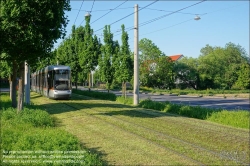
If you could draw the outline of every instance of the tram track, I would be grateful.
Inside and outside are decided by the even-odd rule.
[[[232,138],[237,139],[243,141],[249,141],[249,135],[248,135],[245,137],[242,136],[245,135],[246,130],[245,132],[243,129],[238,130],[236,134],[235,131],[235,130],[231,128],[233,127],[223,126],[223,128],[215,128],[212,126],[216,126],[211,122],[206,122],[205,120],[205,123],[209,123],[209,125],[205,124],[201,126],[199,125],[200,123],[196,121],[200,121],[199,119],[189,118],[188,117],[184,120],[189,121],[187,122],[193,126],[191,127],[195,129],[193,130],[203,130],[207,132],[204,134],[223,134],[223,137],[228,138]],[[184,117],[182,116],[166,113],[163,113],[159,111],[149,110],[151,111],[141,110],[137,109],[139,108],[131,107],[131,110],[135,111],[141,114],[145,114],[154,118],[164,116],[169,116],[180,117]],[[173,118],[168,118],[167,120],[165,119],[159,118],[156,120],[165,121],[171,121],[174,123],[178,123],[178,125],[186,126],[186,123]],[[87,97],[82,95],[78,95],[74,94],[74,97],[83,98],[93,99],[95,98]],[[116,105],[116,107],[120,108],[123,108],[122,105],[119,107],[119,105]],[[104,101],[107,103],[114,103],[111,101]],[[235,135],[230,134],[233,130],[234,134]],[[225,128],[227,129],[225,132]],[[217,124],[216,124],[217,126],[219,125]]]
[[[183,158],[187,160],[191,161],[196,164],[199,165],[205,165],[204,163],[200,162],[189,157],[178,152],[166,147],[159,144],[151,140],[139,135],[134,132],[126,130],[122,128],[121,127],[121,126],[115,124],[103,119],[103,118],[98,117],[92,114],[85,112],[83,112],[84,114],[92,117],[99,120],[103,121],[107,124],[124,131],[125,132],[126,132],[147,142],[156,146],[165,150],[170,151],[175,154],[182,157]],[[73,106],[66,103],[62,103],[64,104],[75,109],[76,110],[81,110]],[[91,108],[89,109],[93,110],[95,109]],[[86,107],[84,108],[88,108],[90,107]]]
[[[84,108],[91,109],[92,114],[85,111],[83,111],[83,114],[87,115],[102,121],[117,128],[121,129],[132,134],[137,137],[153,144],[168,151],[170,151],[186,159],[190,160],[199,165],[205,165],[205,164],[191,157],[177,151],[172,148],[166,147],[167,145],[163,143],[162,142],[158,143],[137,133],[137,132],[126,129],[120,125],[119,125],[115,122],[119,121],[125,124],[130,127],[135,126],[145,131],[146,134],[146,132],[153,133],[162,139],[167,139],[173,141],[174,141],[180,144],[184,144],[185,146],[189,146],[189,148],[193,148],[195,151],[204,156],[204,154],[211,154],[209,155],[215,157],[218,159],[226,160],[227,162],[230,161],[235,164],[247,164],[243,162],[229,156],[226,156],[217,152],[210,150],[205,148],[177,138],[169,135],[168,134],[157,131],[151,128],[146,127],[130,121],[126,120],[113,116],[106,116],[103,118],[104,116],[100,116],[100,113],[103,113],[104,111],[100,109],[94,109],[83,104],[75,103],[67,102],[59,102],[66,105],[76,110],[79,110]],[[117,120],[111,122],[109,118]],[[79,118],[79,116],[75,117],[70,116],[72,117],[69,118]],[[76,107],[76,105],[78,106],[80,107]]]

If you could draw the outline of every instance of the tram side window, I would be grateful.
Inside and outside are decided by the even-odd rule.
[[[48,87],[49,89],[53,87],[53,80],[54,76],[53,78],[53,73],[54,72],[50,71],[48,73],[47,79],[48,77]]]

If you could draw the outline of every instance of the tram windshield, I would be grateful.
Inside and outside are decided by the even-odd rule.
[[[68,80],[66,81],[62,81],[56,80],[55,85],[55,89],[58,90],[69,90],[70,89],[69,86],[69,81]]]
[[[70,88],[70,74],[69,70],[55,70],[55,89],[60,90],[69,90]]]
[[[69,71],[67,70],[57,70],[53,71],[55,72],[55,79],[58,80],[63,80],[67,79],[68,81],[69,77]]]

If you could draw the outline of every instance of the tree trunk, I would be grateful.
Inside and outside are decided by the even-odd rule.
[[[75,83],[76,91],[78,88],[78,84],[77,86],[78,79],[78,75],[77,73],[75,79]]]
[[[91,82],[90,78],[91,80],[91,73],[89,73],[89,79],[88,77],[89,81],[89,92],[90,90]]]
[[[126,81],[124,84],[124,94],[125,100],[127,96],[126,93]]]
[[[18,105],[17,109],[18,113],[17,111],[18,114],[23,108],[23,96],[22,98],[23,94],[23,89],[22,91],[23,87],[22,89],[23,80],[22,79],[24,78],[20,78],[19,81],[18,97]]]
[[[122,82],[122,97],[124,97],[124,82]]]
[[[10,91],[10,99],[11,101],[12,91],[12,82],[11,78],[13,77],[9,76],[9,83],[10,87],[9,85],[10,89],[9,93]]]
[[[17,107],[17,100],[16,96],[17,90],[16,91],[17,79],[17,65],[16,61],[13,61],[12,64],[12,77],[11,81],[12,79],[11,90],[10,94],[11,92],[12,107],[15,108]]]
[[[24,63],[21,63],[20,66],[20,71],[19,69],[20,73],[19,85],[18,94],[18,105],[17,109],[18,113],[22,110],[23,110],[24,92]]]

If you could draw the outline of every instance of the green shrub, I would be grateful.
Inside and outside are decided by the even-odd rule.
[[[182,105],[170,103],[168,102],[164,103],[160,102],[156,102],[149,99],[140,102],[139,106],[143,108],[145,108],[152,109],[169,113],[177,114],[183,116],[205,120],[207,120],[231,126],[243,128],[249,128],[249,112],[247,111],[229,111],[218,109],[204,108],[206,107],[196,106]]]
[[[157,110],[162,111],[164,110],[165,104],[161,102],[155,102],[150,99],[146,99],[146,100],[141,101],[139,104],[140,107],[144,108],[153,109]]]
[[[166,104],[163,111],[166,112],[171,113],[178,114],[179,110],[181,106],[176,104],[168,103],[170,104]]]
[[[8,108],[10,109],[4,110],[2,112],[2,119],[5,120],[12,120],[13,123],[28,123],[34,126],[35,127],[46,127],[53,126],[53,120],[49,114],[45,111],[37,109],[32,109],[24,108],[18,115],[16,109],[12,108]]]
[[[45,111],[36,108],[36,106],[30,106],[34,109],[29,109],[25,107],[18,115],[17,110],[13,108],[8,108],[2,107],[0,111],[1,115],[1,133],[0,137],[1,143],[1,154],[4,153],[4,155],[12,155],[10,151],[45,151],[47,156],[51,155],[50,152],[61,151],[80,151],[85,153],[80,159],[83,163],[80,165],[103,165],[103,164],[99,157],[95,154],[93,154],[86,150],[82,147],[80,141],[74,136],[66,132],[67,131],[57,129],[53,127],[54,125],[52,119],[49,114]],[[59,165],[56,163],[42,163],[49,158],[37,158],[38,163],[27,163],[22,165]],[[0,102],[4,101],[9,102],[8,96],[1,95]],[[37,156],[42,154],[32,153],[29,154],[27,159],[32,159],[32,156]],[[79,165],[79,163],[59,163],[61,165]],[[3,165],[13,165],[11,162],[7,162],[8,158],[9,157],[5,158],[6,163]],[[0,165],[2,165],[3,158],[0,161]],[[64,160],[62,154],[60,159]],[[21,163],[16,163],[15,165],[21,165]],[[76,158],[68,158],[73,160]],[[10,158],[11,161],[14,158]],[[56,161],[53,158],[52,161]]]
[[[116,96],[116,101],[123,104],[127,104],[132,105],[133,103],[133,98],[132,97],[128,97],[125,99],[126,98],[122,96],[118,96],[117,98]]]
[[[250,115],[249,111],[239,110],[241,111],[232,111],[222,110],[224,111],[217,112],[213,112],[207,119],[207,120],[215,122],[222,124],[228,125],[236,127],[249,129],[249,121]]]

